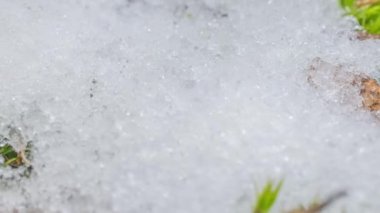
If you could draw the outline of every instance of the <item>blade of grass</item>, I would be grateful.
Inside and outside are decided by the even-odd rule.
[[[19,158],[16,157],[12,158],[6,161],[4,164],[8,166],[12,164],[14,162],[18,160],[18,159]]]
[[[263,189],[258,195],[257,199],[256,200],[255,206],[253,210],[253,213],[268,213],[273,206],[278,196],[279,192],[281,189],[283,182],[284,181],[281,181],[275,186],[273,182],[271,180],[266,183],[266,184]]]
[[[380,34],[380,0],[370,0],[372,1],[366,0],[368,1],[360,0],[339,0],[339,5],[346,11],[346,15],[350,15],[354,17],[362,28],[365,31],[370,34]]]

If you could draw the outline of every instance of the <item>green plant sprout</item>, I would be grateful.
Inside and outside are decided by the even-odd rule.
[[[21,133],[17,128],[8,125],[9,133],[5,135],[0,134],[0,168],[13,170],[11,174],[5,176],[2,174],[0,174],[0,185],[1,185],[10,180],[16,180],[21,177],[25,177],[27,178],[31,176],[33,171],[32,161],[33,159],[33,154],[35,150],[33,146],[33,141],[25,141]]]
[[[272,181],[268,181],[263,189],[258,195],[255,206],[253,210],[253,213],[268,213],[273,206],[275,202],[277,199],[278,195],[284,181],[280,181],[276,186]]]
[[[257,197],[252,213],[269,213],[271,208],[272,208],[276,201],[283,184],[283,180],[278,183],[277,185],[272,182],[274,181],[269,180],[264,187],[262,191],[258,193]],[[316,200],[306,207],[300,204],[298,207],[288,211],[282,211],[285,213],[319,213],[327,207],[329,206],[337,200],[347,195],[346,191],[340,191],[333,194],[328,197],[323,201],[318,201]]]
[[[18,154],[11,145],[7,144],[6,144],[0,148],[0,154],[4,159],[4,166],[16,166],[17,164],[18,158]]]
[[[355,18],[359,24],[363,29],[365,31],[370,34],[380,34],[380,0],[339,0],[339,3],[341,7],[345,10],[346,14],[355,17]]]
[[[10,166],[13,168],[17,168],[21,166],[25,166],[27,167],[31,166],[29,160],[31,159],[31,155],[32,143],[28,142],[25,148],[22,150],[18,152],[14,149],[14,147],[7,143],[0,146],[0,156],[2,156],[3,160],[2,166]]]

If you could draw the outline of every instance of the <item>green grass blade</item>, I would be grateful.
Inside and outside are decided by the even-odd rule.
[[[339,5],[346,11],[348,15],[355,17],[357,21],[361,26],[363,30],[370,34],[380,34],[380,1],[377,1],[371,4],[363,6],[357,6],[357,0],[339,0]]]
[[[12,158],[6,161],[4,164],[8,166],[10,165],[17,160],[17,157],[13,158]]]
[[[348,12],[350,12],[354,9],[355,5],[355,0],[339,0],[339,4],[342,8]]]
[[[280,181],[275,187],[272,181],[268,181],[261,192],[259,193],[257,198],[256,201],[255,206],[253,209],[253,213],[268,213],[273,206],[275,202],[277,199],[279,192],[281,189],[283,182],[284,181]]]

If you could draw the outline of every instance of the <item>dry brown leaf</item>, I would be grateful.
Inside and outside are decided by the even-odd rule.
[[[357,39],[361,40],[376,39],[380,39],[380,35],[378,34],[369,34],[365,32],[358,32],[357,37],[356,35]]]
[[[356,4],[358,7],[362,7],[378,3],[380,2],[380,0],[357,0]]]
[[[380,110],[380,86],[376,80],[372,79],[364,79],[362,84],[362,88],[360,93],[363,98],[363,106],[368,109],[372,111],[376,111]]]

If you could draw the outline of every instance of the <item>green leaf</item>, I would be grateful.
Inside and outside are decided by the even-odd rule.
[[[355,0],[339,0],[339,4],[342,8],[348,12],[350,12],[354,9],[355,5]]]

